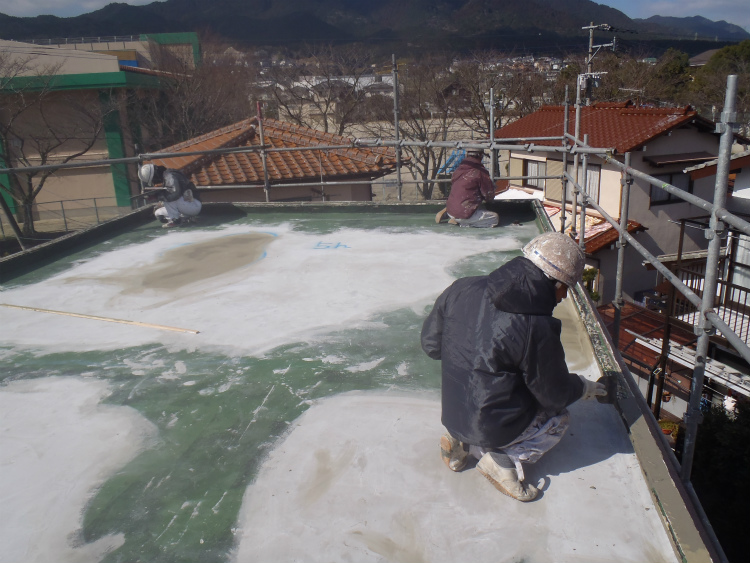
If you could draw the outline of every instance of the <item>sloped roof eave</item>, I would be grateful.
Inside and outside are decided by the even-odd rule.
[[[303,150],[269,150],[266,167],[269,182],[273,185],[282,185],[291,183],[329,181],[344,181],[348,179],[379,178],[393,171],[396,166],[396,154],[393,149],[384,147],[363,148],[354,146],[354,141],[341,136],[266,118],[263,122],[265,143],[271,149],[290,149],[298,148]],[[176,156],[153,160],[154,163],[183,171],[198,185],[243,185],[262,181],[265,175],[262,160],[252,148],[260,145],[256,129],[258,122],[257,118],[250,118],[165,149],[165,153],[187,153],[191,156]],[[213,150],[232,147],[248,147],[249,151],[238,154],[198,154],[205,150]],[[327,146],[344,148],[323,149]]]
[[[619,232],[610,224],[610,228],[590,238],[585,240],[585,246],[586,254],[593,255],[609,247],[619,239]],[[646,231],[648,229],[636,221],[628,221],[628,226],[627,230],[629,234]]]
[[[702,117],[690,106],[668,109],[635,107],[629,102],[624,103],[598,104],[584,108],[581,117],[581,131],[593,136],[589,143],[593,146],[611,150],[616,154],[622,154],[640,149],[654,139],[675,129],[691,123],[705,132],[713,132],[715,127],[712,122]],[[537,137],[562,137],[564,128],[564,106],[544,106],[539,110],[495,131],[495,138],[530,139]],[[555,146],[557,141],[539,141],[534,144],[541,146]],[[572,115],[568,117],[572,121],[576,118]],[[521,144],[521,140],[512,142]]]

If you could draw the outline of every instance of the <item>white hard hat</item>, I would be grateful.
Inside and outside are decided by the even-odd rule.
[[[565,234],[554,232],[548,232],[537,236],[523,248],[523,254],[546,274],[550,277],[561,282],[570,287],[574,286],[581,278],[585,265],[585,258],[583,252],[575,241]]]
[[[142,166],[141,166],[138,172],[138,176],[145,186],[151,186],[153,181],[155,169],[153,164],[147,164]]]

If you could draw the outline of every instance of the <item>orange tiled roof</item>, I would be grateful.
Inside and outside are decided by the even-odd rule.
[[[586,229],[584,234],[585,246],[585,252],[590,255],[610,246],[618,240],[619,234],[617,230],[608,222],[604,219],[598,216],[586,215]],[[628,232],[631,233],[646,230],[641,224],[635,221],[628,220]],[[548,215],[552,217],[560,212],[560,206],[545,204],[544,208]],[[579,241],[578,236],[574,240]]]
[[[266,145],[275,148],[308,147],[310,150],[278,152],[268,151],[267,156],[268,177],[271,183],[277,183],[320,180],[321,176],[326,180],[359,177],[373,178],[383,176],[396,167],[396,155],[394,150],[382,147],[315,150],[315,146],[337,146],[351,144],[352,139],[271,119],[265,117],[263,124]],[[152,160],[153,163],[180,170],[189,176],[196,185],[235,185],[263,183],[264,175],[261,155],[258,151],[245,153],[213,155],[189,155]],[[250,118],[162,150],[166,153],[189,153],[226,148],[260,146],[260,137],[257,118]]]
[[[693,122],[707,131],[714,131],[714,124],[703,118],[690,106],[675,108],[658,108],[636,107],[631,101],[619,103],[599,103],[581,108],[580,139],[585,134],[589,134],[589,145],[598,148],[613,148],[620,154],[640,148],[650,140],[685,124]],[[564,130],[564,106],[546,106],[535,112],[495,131],[495,138],[562,137]],[[568,132],[573,132],[575,123],[575,109],[570,110]],[[536,145],[559,146],[561,141],[534,141]]]

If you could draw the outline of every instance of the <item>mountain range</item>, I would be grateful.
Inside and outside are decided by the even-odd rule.
[[[652,17],[648,19],[631,19],[618,10],[587,0],[452,0],[211,0],[167,0],[139,6],[113,3],[93,12],[70,18],[43,16],[20,18],[0,14],[0,38],[17,40],[124,35],[165,32],[206,31],[225,39],[246,46],[288,46],[319,42],[334,43],[363,42],[374,47],[455,50],[486,48],[525,50],[579,50],[587,31],[580,29],[592,22],[609,24],[620,41],[643,44],[695,43],[693,51],[705,51],[707,42],[735,42],[750,38],[750,33],[738,26],[723,21],[713,22],[702,17],[682,18]]]

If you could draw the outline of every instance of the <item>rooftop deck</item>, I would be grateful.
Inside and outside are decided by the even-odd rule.
[[[612,406],[591,402],[571,405],[572,425],[562,442],[526,473],[543,487],[542,497],[526,505],[497,493],[474,469],[452,474],[440,461],[440,365],[423,355],[419,342],[420,325],[438,294],[457,277],[487,273],[515,255],[543,227],[531,206],[509,206],[498,229],[472,230],[434,224],[434,206],[403,208],[366,214],[355,208],[266,208],[225,222],[209,216],[197,227],[165,231],[152,221],[12,279],[2,287],[0,302],[30,309],[0,308],[0,336],[3,371],[0,400],[0,507],[16,518],[0,527],[3,556],[9,561],[401,561],[679,561],[644,472],[656,474],[636,453],[620,413]],[[594,317],[582,319],[571,298],[558,307],[569,368],[594,380],[602,374],[590,338]],[[704,545],[677,545],[690,561],[707,560]],[[34,311],[30,308],[133,321],[127,324]]]

